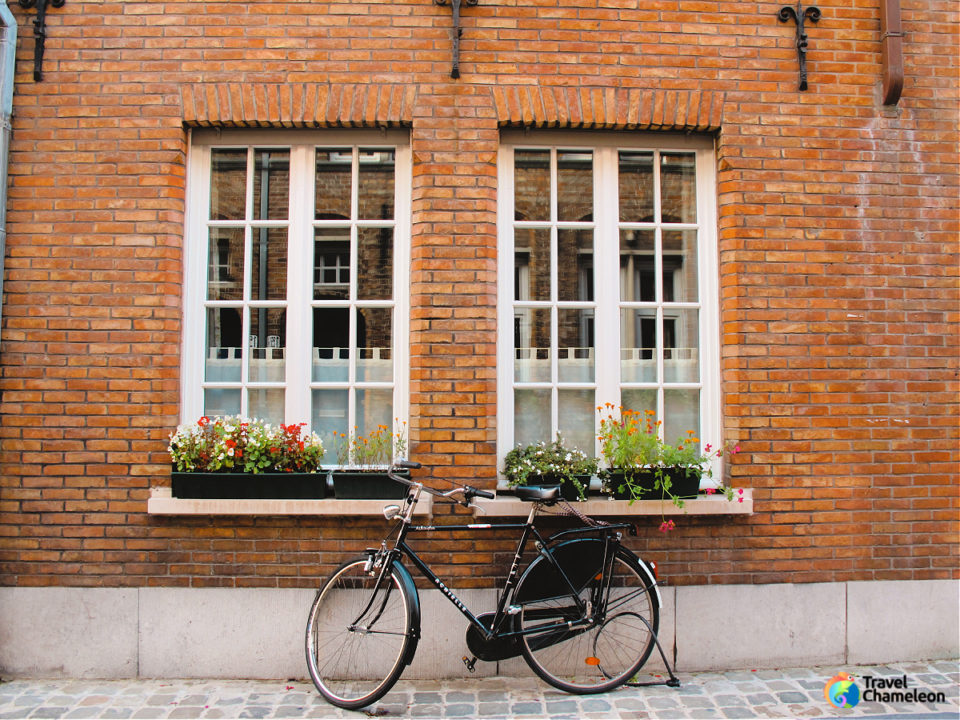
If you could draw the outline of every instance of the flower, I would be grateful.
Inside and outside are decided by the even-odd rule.
[[[598,462],[596,458],[589,457],[579,449],[567,447],[559,432],[555,440],[549,443],[544,441],[516,447],[509,451],[505,457],[503,473],[508,478],[508,486],[512,487],[536,483],[551,484],[572,483],[581,499],[586,497],[586,489],[577,476],[592,475],[598,471]]]
[[[395,419],[396,432],[391,433],[388,426],[379,423],[376,429],[364,436],[357,435],[358,428],[355,426],[352,433],[334,433],[334,439],[339,466],[357,468],[384,468],[389,466],[393,460],[403,457],[406,451],[406,422]]]
[[[171,436],[168,451],[177,470],[183,472],[212,472],[216,473],[239,472],[318,472],[324,449],[321,439],[316,434],[306,431],[307,423],[274,426],[256,419],[250,420],[235,416],[209,418],[203,415],[196,424],[181,425]]]

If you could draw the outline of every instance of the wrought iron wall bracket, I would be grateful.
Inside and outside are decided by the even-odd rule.
[[[799,91],[807,90],[806,54],[808,43],[808,39],[804,29],[804,18],[808,17],[810,21],[816,23],[820,18],[822,13],[818,7],[810,6],[803,8],[800,1],[798,0],[796,7],[784,6],[779,10],[778,17],[781,22],[787,22],[792,18],[796,24],[796,42],[799,64]]]
[[[451,77],[455,79],[460,77],[459,64],[460,40],[462,33],[462,29],[460,26],[460,16],[461,0],[450,0],[453,13],[453,63],[451,73]],[[469,6],[476,6],[479,0],[463,0],[463,3]],[[446,5],[448,0],[435,0],[436,5]]]
[[[20,6],[26,9],[37,6],[37,15],[34,21],[34,35],[35,39],[34,58],[34,80],[38,82],[42,80],[42,64],[44,52],[46,33],[45,21],[47,6],[49,5],[55,8],[60,8],[64,6],[66,0],[19,0]]]

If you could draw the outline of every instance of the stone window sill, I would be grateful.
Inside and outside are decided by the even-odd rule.
[[[146,511],[151,515],[253,515],[370,516],[382,516],[384,505],[398,504],[398,500],[376,499],[338,499],[334,498],[303,500],[265,499],[195,499],[173,498],[169,487],[154,487]],[[415,515],[430,515],[432,508],[431,497],[420,498]]]
[[[683,508],[679,508],[669,501],[651,500],[630,501],[607,498],[591,498],[582,502],[573,503],[574,507],[583,514],[590,516],[659,516],[696,515],[702,516],[713,515],[749,515],[753,513],[752,489],[745,487],[742,497],[744,502],[739,502],[736,496],[733,501],[728,501],[723,495],[705,495],[686,501]],[[503,517],[527,516],[530,509],[530,503],[520,501],[508,495],[491,500],[475,499],[474,504],[479,508],[474,511],[476,516]]]

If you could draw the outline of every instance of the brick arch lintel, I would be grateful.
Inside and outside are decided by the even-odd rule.
[[[633,129],[698,132],[716,131],[720,128],[725,93],[719,91],[679,90],[597,87],[495,86],[492,91],[499,124],[504,127],[607,129]]]
[[[412,125],[418,98],[417,86],[396,84],[250,83],[196,83],[181,86],[183,124],[189,127],[403,127]],[[587,87],[552,87],[499,85],[490,88],[498,126],[505,127],[665,130],[670,131],[714,131],[720,129],[724,97],[724,92],[714,91]]]

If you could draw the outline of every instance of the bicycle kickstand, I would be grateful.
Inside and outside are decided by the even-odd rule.
[[[467,656],[463,656],[462,661],[467,668],[471,674],[475,672],[475,665],[478,658],[475,656],[469,659]]]

